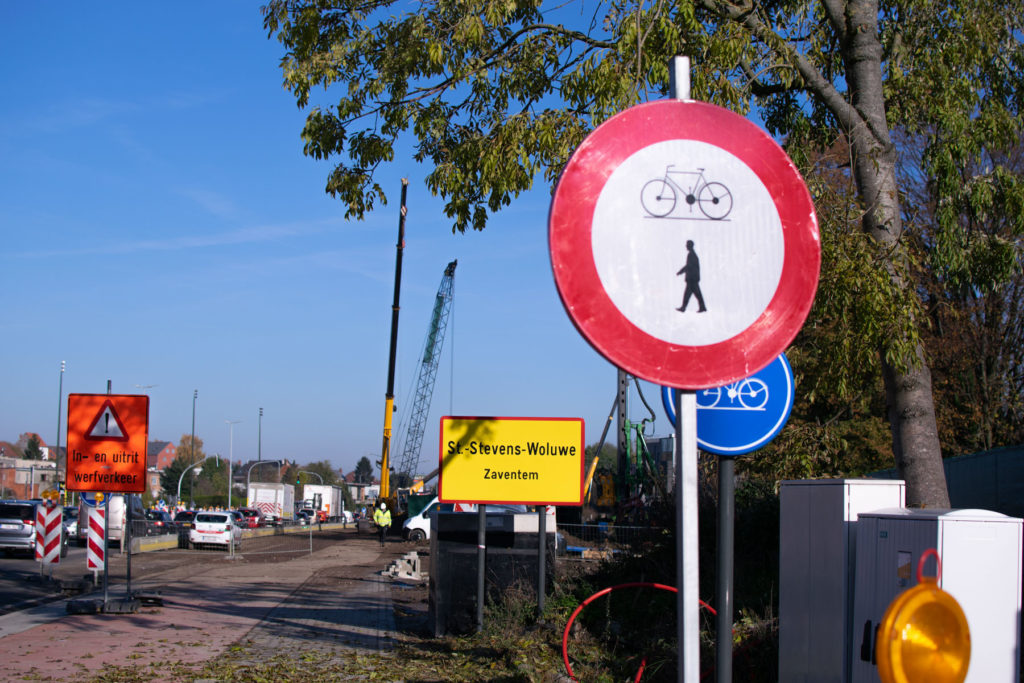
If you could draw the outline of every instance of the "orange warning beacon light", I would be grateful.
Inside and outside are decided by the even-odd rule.
[[[937,550],[933,548],[923,552],[918,562],[917,577],[918,584],[896,597],[885,612],[878,631],[876,648],[878,670],[882,683],[915,683],[921,681],[932,683],[963,683],[968,670],[971,646],[968,624],[963,610],[953,597],[937,585],[941,575],[941,563]],[[923,577],[923,569],[926,558],[933,554],[936,561],[936,577]]]

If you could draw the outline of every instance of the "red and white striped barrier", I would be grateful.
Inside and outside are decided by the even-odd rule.
[[[61,545],[62,507],[49,503],[36,505],[36,518],[35,522],[36,540],[36,561],[53,564],[59,563]]]
[[[88,523],[87,548],[87,569],[92,570],[103,570],[105,549],[104,534],[104,522],[105,508],[89,508]]]

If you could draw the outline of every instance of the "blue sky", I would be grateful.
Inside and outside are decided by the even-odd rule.
[[[264,34],[258,3],[227,1],[212,3],[0,3],[3,105],[0,109],[0,288],[5,316],[0,382],[0,440],[15,441],[21,432],[38,432],[51,445],[57,437],[60,363],[65,360],[63,412],[68,392],[103,393],[110,379],[113,392],[150,394],[150,439],[176,442],[191,430],[194,388],[199,392],[194,423],[208,453],[229,454],[229,420],[243,420],[233,427],[233,457],[291,458],[303,463],[326,459],[348,471],[363,456],[380,457],[401,176],[410,177],[401,300],[396,406],[410,405],[430,311],[446,263],[457,258],[453,311],[425,437],[421,471],[436,462],[438,421],[443,414],[583,417],[589,443],[597,441],[615,394],[615,370],[579,336],[560,303],[551,273],[547,242],[548,187],[541,187],[495,216],[485,232],[453,236],[438,199],[421,183],[425,170],[400,157],[379,176],[392,201],[358,222],[345,220],[342,206],[322,191],[330,165],[303,157],[300,134],[305,115],[281,86],[281,46]],[[644,384],[647,400],[658,406],[656,387]],[[635,399],[629,412],[638,419],[647,412]],[[659,409],[657,433],[671,431]]]

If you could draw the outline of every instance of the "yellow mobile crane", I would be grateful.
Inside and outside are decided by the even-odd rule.
[[[405,221],[407,210],[406,203],[408,179],[402,177],[402,183],[398,240],[396,247],[396,260],[389,357],[382,450],[382,457],[379,463],[381,470],[380,499],[387,499],[390,495],[390,452],[393,410],[394,410],[394,386],[398,328],[401,273],[404,242]]]

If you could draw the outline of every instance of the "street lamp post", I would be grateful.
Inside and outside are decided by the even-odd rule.
[[[58,417],[56,445],[55,461],[59,469],[60,461],[59,457],[60,447],[61,426],[62,408],[62,383],[66,365],[66,361],[62,360],[61,365],[59,379]],[[57,473],[58,486],[60,486],[61,478],[59,470]],[[65,460],[65,472],[66,470],[66,458]],[[61,503],[66,502],[62,500]]]
[[[229,456],[228,479],[228,492],[227,509],[231,510],[231,503],[233,483],[232,478],[233,445],[233,425],[242,422],[242,420],[224,420],[229,426]]]
[[[184,476],[190,469],[196,468],[193,475],[197,472],[201,472],[202,468],[196,466],[203,463],[194,463],[188,466],[180,475],[177,490],[176,503],[180,502],[181,496],[181,487]]]
[[[259,409],[259,415],[258,438],[258,462],[261,461],[261,429],[263,413],[263,409],[261,406]]]
[[[320,481],[321,486],[324,482],[323,478],[319,473],[307,470],[298,470],[299,473],[304,473],[311,474],[317,476]]]
[[[196,402],[198,394],[198,390],[195,388],[193,397],[192,420],[192,427],[190,443],[191,454],[190,455],[190,461],[194,466],[195,460],[195,426]],[[193,494],[194,484],[194,474],[190,481],[190,508],[194,508],[194,498]]]
[[[249,486],[251,483],[251,473],[254,468],[264,464],[276,464],[280,469],[281,462],[276,460],[271,460],[267,461],[259,461],[250,465],[247,471],[247,492]],[[279,476],[280,479],[280,473]]]

